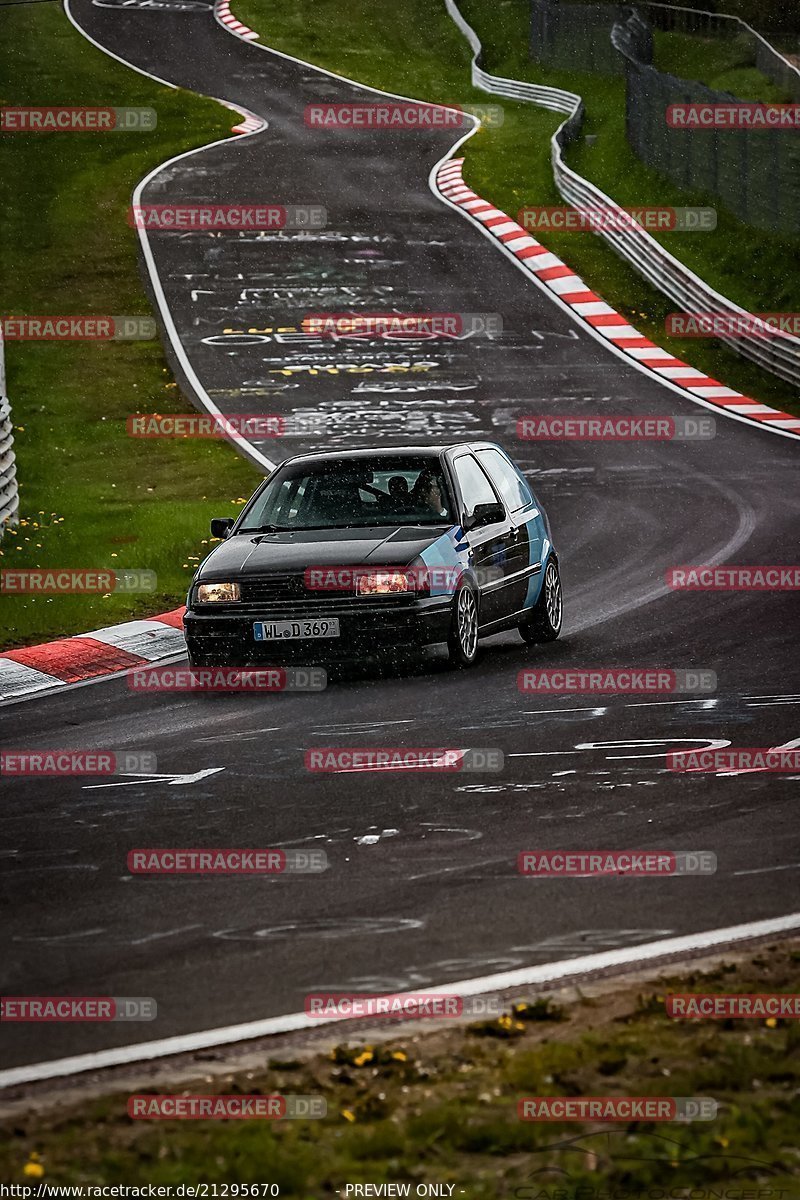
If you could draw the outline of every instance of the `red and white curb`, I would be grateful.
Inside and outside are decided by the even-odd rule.
[[[748,397],[693,368],[644,336],[600,297],[560,259],[505,213],[486,201],[465,185],[462,176],[463,159],[447,159],[436,172],[436,187],[440,194],[478,222],[512,254],[529,274],[543,284],[601,337],[605,338],[642,368],[685,391],[689,396],[736,418],[754,422],[790,436],[800,436],[800,419]]]
[[[228,101],[222,100],[218,102],[227,108],[245,118],[242,122],[232,128],[232,132],[239,134],[247,134],[256,132],[267,128],[268,123],[265,119]]]
[[[230,0],[219,0],[214,9],[215,15],[220,22],[239,36],[249,41],[258,39],[259,34],[242,23],[230,12]]]
[[[185,608],[181,607],[149,619],[132,621],[48,643],[7,651],[0,653],[0,701],[18,699],[27,695],[123,672],[131,668],[186,652],[182,623]]]

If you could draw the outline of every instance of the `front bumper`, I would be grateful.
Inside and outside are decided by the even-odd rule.
[[[290,613],[278,607],[232,612],[215,605],[215,612],[189,608],[184,617],[184,630],[189,654],[195,665],[246,666],[292,662],[315,664],[373,659],[407,650],[416,650],[446,640],[451,628],[452,598],[438,596],[395,603],[354,602],[350,604],[315,605],[311,613],[304,605],[294,606]],[[341,635],[337,638],[316,638],[279,641],[255,641],[253,623],[292,619],[299,617],[320,620],[338,617]]]

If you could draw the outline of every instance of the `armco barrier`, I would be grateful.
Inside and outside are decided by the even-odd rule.
[[[610,75],[621,75],[625,69],[610,45],[611,26],[629,17],[631,4],[592,0],[582,3],[564,3],[560,0],[531,0],[530,56],[541,65],[557,69],[595,72]],[[737,38],[747,47],[757,68],[796,100],[800,100],[800,70],[764,37],[738,16],[664,3],[659,0],[635,0],[636,8],[644,13],[651,25],[665,32],[678,32],[700,37],[730,40]]]
[[[6,393],[4,355],[2,331],[0,329],[0,538],[8,524],[16,524],[18,517],[18,492],[15,457],[13,450],[12,420],[10,404]]]
[[[640,6],[645,7],[649,22],[665,32],[678,31],[708,37],[742,37],[753,52],[757,69],[791,94],[795,101],[800,101],[800,70],[758,32],[742,19],[732,15],[662,3],[657,0],[637,0]]]
[[[583,101],[579,95],[567,91],[491,75],[481,65],[482,46],[479,37],[463,18],[454,0],[445,0],[446,10],[472,47],[472,84],[487,93],[530,103],[569,115],[551,137],[551,158],[555,181],[562,198],[575,207],[621,211],[620,206],[599,188],[570,168],[563,159],[566,146],[579,136],[584,117]],[[649,282],[672,299],[681,310],[692,313],[715,313],[739,319],[753,317],[747,311],[716,291],[671,254],[643,228],[632,231],[622,228],[600,228],[599,233],[613,249]],[[772,373],[796,385],[800,385],[800,339],[787,334],[768,339],[747,334],[719,337],[731,348]]]
[[[625,69],[625,114],[627,143],[642,162],[682,188],[715,195],[727,209],[747,224],[769,232],[797,236],[800,232],[800,137],[796,131],[777,129],[697,132],[670,127],[664,117],[671,105],[714,105],[739,103],[734,95],[660,70],[653,62],[653,34],[650,24],[635,10],[611,27],[610,41]],[[648,6],[648,17],[661,11]]]

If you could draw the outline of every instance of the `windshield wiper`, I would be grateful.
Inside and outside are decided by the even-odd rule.
[[[269,533],[282,532],[288,532],[293,531],[288,527],[282,527],[272,524],[265,524],[258,527],[253,527],[241,528],[237,530],[237,534]]]
[[[300,531],[306,531],[324,529],[344,529],[358,527],[349,522],[347,523],[342,523],[296,526],[295,528]]]

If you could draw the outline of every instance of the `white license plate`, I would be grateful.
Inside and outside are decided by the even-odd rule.
[[[263,641],[318,638],[331,638],[340,636],[339,618],[334,618],[315,619],[284,620],[269,622],[254,622],[254,640]]]

